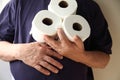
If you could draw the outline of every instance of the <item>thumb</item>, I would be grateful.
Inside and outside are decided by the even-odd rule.
[[[73,42],[81,49],[84,49],[84,45],[83,42],[79,36],[75,35],[73,38]]]

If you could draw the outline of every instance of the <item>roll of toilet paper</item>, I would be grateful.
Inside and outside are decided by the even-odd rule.
[[[86,19],[79,15],[71,15],[67,17],[66,17],[63,22],[63,29],[67,37],[71,40],[73,39],[73,36],[78,35],[82,40],[83,41],[84,41],[89,37],[90,33],[90,27]]]
[[[56,34],[56,30],[60,25],[61,27],[62,22],[61,18],[51,12],[47,10],[43,10],[39,12],[35,15],[35,16],[32,22],[32,27],[30,33],[31,33],[33,38],[37,41],[40,42],[44,42],[43,36],[45,35],[49,35],[52,36]]]
[[[48,10],[54,13],[62,18],[63,18],[70,15],[76,14],[78,4],[77,6],[77,4],[76,0],[51,0],[49,5],[48,6]]]

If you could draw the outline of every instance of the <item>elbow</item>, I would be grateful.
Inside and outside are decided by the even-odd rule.
[[[110,55],[106,55],[106,56],[102,63],[100,67],[102,69],[106,68],[110,60]]]

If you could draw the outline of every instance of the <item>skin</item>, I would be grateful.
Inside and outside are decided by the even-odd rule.
[[[19,60],[30,66],[34,68],[40,72],[46,75],[50,75],[50,72],[56,73],[60,72],[58,71],[63,68],[63,65],[51,57],[55,57],[62,60],[63,56],[68,58],[76,62],[79,62],[87,65],[91,67],[100,68],[104,68],[107,64],[109,62],[110,56],[104,53],[105,52],[95,51],[85,51],[83,42],[81,40],[78,36],[74,36],[72,41],[71,41],[67,38],[65,34],[61,28],[60,27],[57,31],[57,36],[59,40],[54,39],[52,36],[44,35],[45,44],[37,42],[28,43],[20,44],[14,44],[4,41],[0,41],[0,59],[4,60],[5,61],[10,61]]]
[[[46,75],[50,75],[50,71],[54,73],[58,73],[60,69],[64,68],[63,67],[62,64],[57,61],[51,57],[57,57],[55,58],[61,59],[64,57],[49,48],[49,47],[45,45],[47,44],[40,44],[39,42],[35,42],[23,44],[12,44],[4,41],[0,41],[0,59],[1,59],[5,61],[11,61],[18,60],[22,61],[26,64],[34,68],[42,73]]]
[[[46,43],[50,46],[57,52],[65,57],[66,57],[74,61],[82,63],[94,68],[104,68],[108,63],[110,59],[110,56],[107,54],[103,52],[99,51],[85,51],[84,45],[82,41],[78,36],[74,36],[72,41],[69,40],[61,28],[59,28],[57,32],[57,33],[59,40],[56,40],[51,37],[52,36],[45,35],[44,38]]]

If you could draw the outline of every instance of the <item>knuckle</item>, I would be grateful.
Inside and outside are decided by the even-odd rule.
[[[44,49],[43,47],[39,47],[40,52],[41,50],[45,50]]]
[[[39,65],[39,70],[42,71],[44,69],[40,66]]]
[[[43,68],[42,67],[37,65],[33,67],[39,71]]]
[[[50,61],[50,57],[48,56],[44,56],[44,60],[49,61]]]

